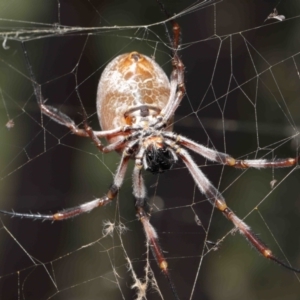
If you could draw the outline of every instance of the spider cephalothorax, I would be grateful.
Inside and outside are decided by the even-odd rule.
[[[166,147],[168,146],[164,145],[158,148],[154,143],[150,145],[149,145],[145,152],[144,161],[144,166],[145,170],[155,174],[156,173],[162,173],[167,170],[171,169],[176,160],[171,150]]]

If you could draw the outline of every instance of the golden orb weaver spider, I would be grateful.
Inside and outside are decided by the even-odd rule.
[[[105,196],[75,207],[58,212],[52,215],[31,214],[0,211],[13,216],[54,221],[67,219],[92,210],[99,206],[103,206],[111,202],[116,196],[123,182],[128,162],[132,158],[135,162],[133,174],[133,193],[136,199],[136,207],[137,215],[143,226],[146,237],[158,265],[169,281],[175,298],[179,299],[169,274],[168,266],[162,250],[159,245],[157,235],[149,220],[149,214],[145,208],[146,191],[141,172],[143,168],[153,173],[159,173],[169,169],[180,158],[189,170],[199,189],[216,208],[221,211],[259,252],[264,256],[294,271],[300,272],[276,258],[268,248],[261,242],[244,222],[236,216],[226,204],[222,195],[213,186],[194,162],[186,149],[192,150],[209,160],[237,168],[274,168],[294,166],[298,162],[298,158],[294,158],[270,160],[261,159],[251,160],[236,160],[228,155],[205,147],[171,131],[172,118],[185,93],[184,76],[184,66],[178,54],[180,47],[180,27],[176,21],[171,20],[173,33],[172,48],[172,61],[173,69],[169,81],[165,73],[153,59],[137,52],[120,55],[110,62],[103,72],[99,83],[97,99],[97,111],[102,131],[94,131],[89,127],[85,115],[84,129],[79,129],[69,117],[56,109],[46,105],[38,85],[34,84],[34,88],[42,113],[58,123],[67,127],[76,135],[91,138],[101,152],[107,153],[115,150],[121,154],[121,160],[115,176],[113,184]],[[109,142],[108,146],[104,146],[98,138],[106,138]]]

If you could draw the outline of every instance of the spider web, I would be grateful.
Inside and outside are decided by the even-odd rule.
[[[91,141],[73,135],[65,128],[41,115],[33,91],[22,46],[24,41],[33,71],[48,104],[59,108],[78,124],[82,123],[82,107],[86,108],[92,128],[99,130],[95,109],[97,82],[106,64],[117,55],[135,50],[155,58],[169,75],[171,71],[170,50],[164,25],[168,23],[154,1],[52,1],[17,0],[0,3],[0,14],[2,46],[0,50],[0,133],[1,137],[0,158],[0,208],[4,210],[47,213],[74,206],[104,195],[111,182],[120,157],[114,153],[103,155],[97,151]],[[298,154],[300,111],[299,50],[300,4],[295,1],[277,2],[260,0],[243,3],[237,0],[220,2],[200,10],[196,1],[164,1],[167,9],[178,14],[177,20],[182,28],[181,56],[186,68],[185,72],[187,93],[176,114],[174,130],[198,142],[238,158],[261,158],[294,157]],[[134,201],[131,190],[131,167],[119,195],[113,204],[73,219],[55,223],[26,220],[1,216],[0,247],[0,289],[4,299],[144,299],[172,299],[171,291],[146,245],[141,225],[135,216]],[[239,234],[232,234],[232,224],[215,211],[197,189],[186,168],[179,162],[171,171],[159,176],[144,174],[148,190],[149,202],[152,208],[151,222],[157,231],[169,265],[172,278],[181,299],[297,299],[300,291],[299,277],[256,254]],[[212,182],[224,195],[228,204],[239,217],[243,218],[280,258],[296,267],[300,267],[299,219],[300,215],[299,168],[242,171],[210,163],[192,153],[197,163]],[[285,20],[265,20],[275,7]]]

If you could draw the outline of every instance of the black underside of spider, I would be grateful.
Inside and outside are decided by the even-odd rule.
[[[170,150],[164,145],[163,147],[159,148],[154,147],[152,146],[148,147],[145,153],[145,155],[148,167],[146,170],[154,174],[161,173],[162,173],[172,168],[175,162],[174,158]]]

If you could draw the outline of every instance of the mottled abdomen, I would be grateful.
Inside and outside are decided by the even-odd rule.
[[[150,109],[149,112],[152,115],[158,114],[161,109],[167,104],[170,93],[170,84],[166,75],[159,65],[151,58],[136,52],[132,52],[118,56],[107,65],[102,74],[99,83],[97,95],[97,110],[98,116],[102,130],[109,130],[121,126],[134,124],[135,120],[126,114],[132,108],[144,105],[151,107],[155,107],[157,109]]]

